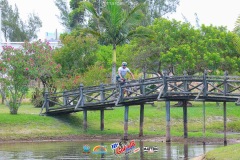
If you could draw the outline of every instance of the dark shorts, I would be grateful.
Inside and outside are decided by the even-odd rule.
[[[120,76],[118,74],[116,77],[116,81],[122,85],[125,83],[125,79],[121,80]]]

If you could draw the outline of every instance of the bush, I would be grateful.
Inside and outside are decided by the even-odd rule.
[[[34,106],[38,108],[42,107],[44,101],[43,92],[40,88],[36,87],[34,92],[32,93],[31,102]]]

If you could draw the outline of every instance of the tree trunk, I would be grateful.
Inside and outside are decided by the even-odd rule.
[[[17,114],[18,110],[18,104],[16,100],[15,101],[11,101],[9,102],[10,114]]]
[[[4,104],[5,96],[4,89],[0,91],[1,95],[1,104]]]
[[[112,77],[111,81],[114,85],[116,82],[116,44],[113,44],[113,48],[112,63]]]
[[[2,96],[1,104],[4,104],[4,98]]]
[[[15,115],[17,114],[18,110],[19,109],[14,107],[10,109],[10,114]]]

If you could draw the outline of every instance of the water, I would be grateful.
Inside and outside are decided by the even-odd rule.
[[[135,141],[135,146],[132,148],[139,148],[139,151],[135,153],[132,152],[126,155],[123,153],[116,155],[111,148],[111,145],[115,142],[90,142],[86,141],[82,142],[76,142],[70,141],[68,142],[55,142],[21,143],[14,143],[0,144],[0,160],[48,160],[52,159],[67,160],[87,160],[91,159],[112,160],[117,160],[115,159],[124,160],[176,160],[187,159],[199,156],[213,149],[222,146],[220,145],[205,145],[207,146],[193,144],[167,143],[157,142]],[[90,146],[90,151],[88,147],[87,149],[86,146]],[[85,151],[83,148],[85,145]]]

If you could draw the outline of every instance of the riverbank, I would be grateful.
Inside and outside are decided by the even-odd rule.
[[[69,135],[69,136],[49,137],[38,137],[32,138],[6,139],[0,139],[0,143],[11,143],[30,142],[49,142],[53,141],[57,142],[66,141],[105,141],[118,141],[122,140],[122,138],[116,135],[103,135],[105,136],[99,135],[94,136],[80,135]],[[136,135],[130,135],[129,138],[129,140],[143,141],[151,142],[155,142],[166,143],[166,139],[165,137],[151,136],[146,136],[140,137]],[[185,138],[187,139],[180,137],[172,137],[171,140],[171,142],[176,143],[182,143],[195,144],[199,144],[199,145],[203,144],[203,138]],[[205,139],[205,144],[208,145],[215,144],[213,145],[219,144],[223,144],[223,139],[217,138],[207,138],[209,139]],[[227,143],[228,145],[233,144],[240,143],[240,139],[228,139]]]
[[[7,107],[3,105],[0,105],[0,142],[17,141],[29,141],[40,140],[38,141],[65,140],[104,139],[104,140],[111,139],[121,139],[123,135],[123,127],[124,107],[119,107],[109,111],[105,111],[104,123],[104,131],[100,130],[100,111],[88,111],[88,129],[86,133],[83,129],[83,116],[82,112],[65,115],[53,116],[39,116],[40,108],[34,108],[31,104],[26,104],[21,106],[17,115],[10,115]],[[146,140],[151,140],[152,139],[165,142],[166,125],[165,114],[165,103],[161,102],[157,102],[153,105],[145,105],[144,122],[144,137],[140,138],[138,137],[139,131],[139,121],[140,107],[136,106],[131,106],[129,109],[129,125],[128,127],[129,139]],[[216,103],[206,103],[206,130],[205,135],[206,139],[206,143],[223,143],[223,106],[217,106]],[[194,102],[192,107],[188,107],[188,141],[194,143],[203,143],[203,135],[202,131],[203,125],[202,103],[198,102]],[[240,108],[233,103],[227,103],[227,140],[231,143],[239,142],[240,137]],[[171,137],[173,142],[183,142],[183,112],[182,107],[171,107]]]

